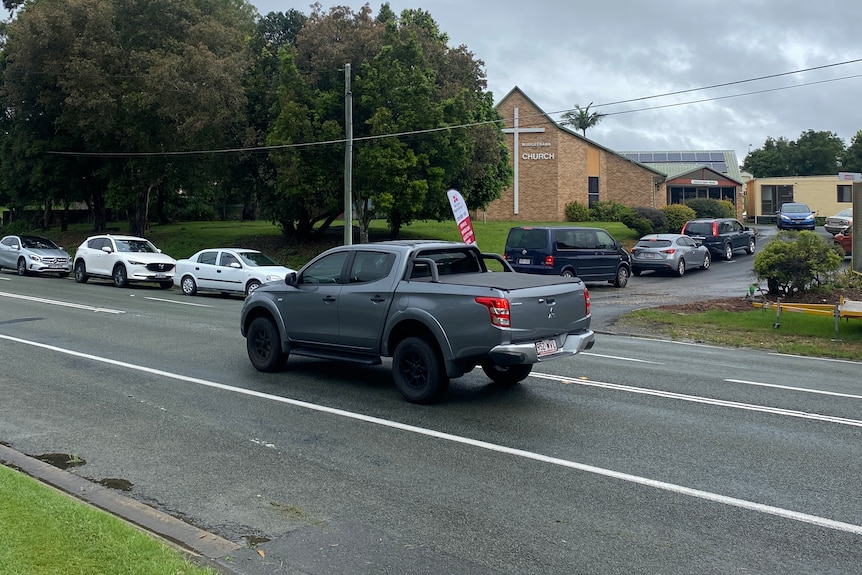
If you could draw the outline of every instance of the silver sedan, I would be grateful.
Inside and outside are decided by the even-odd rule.
[[[698,243],[687,235],[673,234],[650,234],[641,238],[632,250],[632,270],[634,275],[639,276],[643,271],[650,270],[657,272],[670,272],[682,277],[688,269],[698,268],[706,270],[710,268],[711,258],[708,248]]]
[[[30,273],[58,273],[60,277],[67,277],[71,271],[71,259],[68,253],[49,239],[43,237],[30,235],[10,235],[0,239],[0,268],[15,269],[19,275],[26,275]]]

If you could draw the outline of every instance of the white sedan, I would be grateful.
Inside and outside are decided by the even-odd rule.
[[[202,250],[187,259],[178,260],[174,277],[174,284],[180,287],[184,294],[193,295],[202,290],[216,291],[223,293],[240,293],[248,295],[264,283],[276,281],[283,281],[286,275],[294,270],[280,265],[268,256],[256,250],[236,248],[212,248]]]

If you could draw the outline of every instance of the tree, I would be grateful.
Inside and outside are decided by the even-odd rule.
[[[346,7],[333,7],[325,14],[317,4],[297,39],[295,50],[283,58],[281,114],[270,132],[269,144],[296,144],[344,139],[344,63],[358,62],[352,83],[354,139],[353,200],[361,241],[367,241],[370,219],[385,216],[393,236],[413,219],[450,217],[446,189],[458,186],[470,207],[483,207],[497,197],[511,178],[504,138],[496,122],[500,120],[487,93],[479,64],[463,46],[452,50],[430,15],[422,10],[404,10],[398,18],[386,4],[377,18],[372,18],[367,5],[356,14]],[[324,227],[342,212],[342,181],[332,176],[343,171],[344,147],[298,146],[272,155],[279,173],[279,200],[268,205],[281,209],[281,222],[285,230],[308,234],[317,221]]]
[[[845,151],[843,161],[842,171],[862,173],[862,130],[859,130],[852,138],[850,144]]]
[[[839,171],[846,152],[844,142],[834,132],[808,130],[800,135],[797,141],[789,141],[784,138],[767,138],[762,149],[752,151],[745,158],[742,168],[758,177],[807,176],[833,174]]]
[[[794,232],[790,231],[782,231],[759,252],[754,261],[754,271],[759,281],[766,280],[771,294],[780,295],[789,295],[826,282],[831,274],[838,270],[841,264],[842,256],[820,236],[813,232],[807,231]]]
[[[598,124],[605,115],[597,112],[589,112],[592,102],[583,109],[579,105],[575,105],[575,109],[566,112],[562,114],[562,124],[571,126],[581,131],[585,138],[586,130],[593,127]]]

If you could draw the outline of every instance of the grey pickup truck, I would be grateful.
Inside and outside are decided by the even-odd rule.
[[[281,282],[266,283],[246,298],[241,314],[241,327],[250,360],[256,369],[266,372],[282,370],[289,354],[374,365],[391,356],[394,382],[406,400],[417,403],[432,403],[446,391],[450,378],[458,378],[478,366],[498,385],[513,385],[527,378],[535,363],[572,355],[593,347],[589,293],[580,279],[516,273],[500,255],[481,253],[475,245],[437,241],[392,241],[336,247],[319,255]],[[489,271],[487,262],[494,259],[504,271]]]

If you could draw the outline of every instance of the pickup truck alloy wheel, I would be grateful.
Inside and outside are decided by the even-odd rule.
[[[195,280],[190,276],[187,275],[182,278],[181,283],[181,287],[183,294],[191,296],[195,295],[197,292],[197,288]]]
[[[417,337],[409,337],[400,342],[397,346],[393,355],[393,377],[397,388],[407,401],[415,403],[429,403],[440,397],[447,389],[449,380],[442,368],[442,363],[432,346],[424,339]]]
[[[748,246],[745,251],[749,254],[753,254],[755,252],[756,248],[756,241],[754,238],[750,238],[749,241]]]
[[[127,286],[128,282],[127,273],[125,267],[121,264],[115,267],[113,271],[113,281],[115,286],[121,288]]]
[[[249,327],[247,335],[247,351],[250,361],[257,370],[264,372],[271,372],[280,370],[284,365],[288,356],[282,351],[279,333],[276,327],[270,319],[263,317],[259,317],[252,321]]]
[[[78,283],[86,283],[88,279],[88,274],[87,276],[85,264],[83,260],[80,260],[75,263],[74,271],[75,273],[75,281]]]
[[[484,361],[481,365],[485,375],[496,384],[504,386],[512,386],[524,380],[532,371],[532,364],[508,366],[499,366],[490,361]]]

